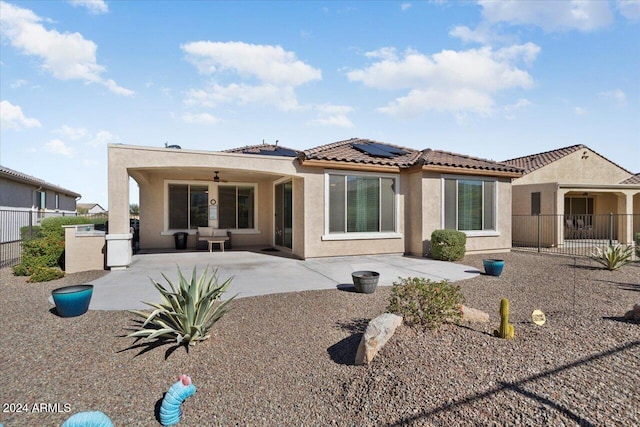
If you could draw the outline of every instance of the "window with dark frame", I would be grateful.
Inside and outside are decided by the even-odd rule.
[[[444,178],[444,228],[462,231],[475,231],[496,230],[496,182],[487,180]]]
[[[396,190],[395,178],[363,175],[329,174],[329,216],[328,220],[330,233],[396,232],[396,205],[395,200]]]
[[[541,193],[539,192],[532,192],[531,195],[531,215],[537,215],[541,214]]]

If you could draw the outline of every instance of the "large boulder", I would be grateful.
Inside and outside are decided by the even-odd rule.
[[[357,365],[369,364],[378,352],[385,344],[393,334],[398,326],[402,323],[402,317],[389,313],[385,313],[370,321],[362,338],[356,354],[355,363]]]

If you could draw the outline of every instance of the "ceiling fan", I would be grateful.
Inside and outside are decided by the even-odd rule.
[[[217,183],[222,182],[228,182],[225,180],[220,178],[219,173],[221,172],[217,171],[214,171],[214,176],[213,181]]]

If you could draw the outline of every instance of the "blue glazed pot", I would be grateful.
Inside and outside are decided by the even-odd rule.
[[[85,284],[69,286],[67,286],[55,289],[52,291],[52,295],[58,314],[62,317],[75,317],[84,314],[88,309],[93,290],[93,285]]]
[[[496,259],[484,259],[483,262],[484,268],[487,275],[500,276],[502,272],[505,262],[504,260]]]

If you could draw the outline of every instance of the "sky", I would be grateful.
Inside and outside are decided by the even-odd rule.
[[[640,1],[442,1],[271,2],[76,0],[62,1],[0,1],[0,164],[82,194],[81,203],[97,203],[108,209],[107,145],[111,143],[162,147],[169,143],[188,149],[217,151],[265,142],[303,150],[356,136],[418,149],[438,149],[500,161],[582,143],[631,172],[640,173]],[[132,184],[131,202],[137,202],[137,188]]]

